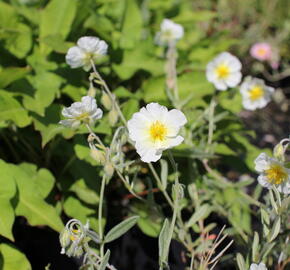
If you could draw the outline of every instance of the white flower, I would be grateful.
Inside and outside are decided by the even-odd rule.
[[[62,115],[67,118],[69,119],[65,120],[61,120],[59,123],[65,126],[75,128],[79,126],[82,122],[87,124],[92,125],[94,124],[96,120],[101,118],[103,114],[103,112],[101,109],[97,108],[96,101],[95,99],[89,96],[83,96],[81,102],[77,102],[73,103],[70,107],[64,108],[62,111]]]
[[[183,37],[184,33],[184,31],[183,27],[179,24],[177,24],[172,21],[168,19],[164,19],[161,24],[161,31],[156,34],[156,38],[155,39],[157,44],[162,45],[169,45],[170,43],[174,43]]]
[[[269,102],[271,99],[272,93],[274,92],[274,88],[265,85],[264,81],[258,78],[246,77],[240,87],[240,91],[242,95],[243,99],[243,104],[244,108],[250,110],[254,110],[258,108],[262,108],[266,106]]]
[[[258,264],[260,265],[252,263],[249,270],[267,270],[266,265],[263,263]]]
[[[206,74],[207,80],[215,85],[216,89],[223,91],[230,87],[235,87],[240,83],[242,75],[241,72],[241,63],[238,58],[234,56],[227,52],[224,52],[220,54],[210,62],[208,64],[206,70]]]
[[[162,151],[180,144],[184,138],[178,134],[181,127],[183,126],[188,122],[185,116],[180,110],[173,109],[169,111],[165,106],[162,106],[157,103],[150,103],[145,107],[141,108],[140,112],[135,113],[128,122],[129,138],[134,141],[137,152],[141,157],[141,160],[148,163],[158,161],[161,157]]]
[[[88,72],[91,68],[91,60],[94,61],[98,58],[106,54],[107,52],[108,46],[106,42],[96,37],[91,37],[87,36],[85,37],[81,37],[77,42],[77,46],[71,47],[68,51],[66,55],[66,60],[67,64],[71,66],[71,68],[75,68],[82,67]]]
[[[262,153],[256,158],[255,163],[255,170],[261,174],[258,177],[258,182],[263,186],[269,189],[270,188],[274,185],[277,187],[278,191],[279,191],[285,194],[289,194],[290,192],[290,170],[284,167],[284,166],[281,162],[274,158],[270,158],[266,153]]]

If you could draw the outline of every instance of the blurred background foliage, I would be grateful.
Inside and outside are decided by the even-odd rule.
[[[185,27],[185,36],[178,44],[178,84],[190,127],[186,134],[187,144],[173,150],[180,168],[180,179],[187,189],[184,205],[185,216],[191,217],[198,205],[204,205],[203,217],[210,229],[227,224],[230,235],[236,240],[234,250],[243,250],[242,246],[252,235],[255,212],[253,208],[262,190],[252,184],[253,159],[261,152],[259,148],[261,139],[250,127],[263,130],[256,122],[247,124],[244,118],[238,88],[218,94],[218,103],[214,116],[209,104],[215,89],[205,79],[205,65],[218,53],[229,50],[239,57],[244,65],[243,73],[263,76],[261,66],[248,56],[249,47],[257,41],[268,40],[278,48],[284,65],[288,65],[290,54],[289,39],[290,35],[289,0],[215,0],[49,0],[1,0],[0,5],[0,122],[1,154],[0,201],[0,268],[7,270],[31,270],[30,253],[21,253],[21,246],[14,236],[20,223],[42,228],[46,233],[44,225],[58,232],[70,216],[84,222],[89,219],[92,228],[97,231],[97,209],[100,178],[100,168],[91,157],[87,145],[85,128],[74,131],[58,125],[61,109],[84,96],[89,88],[88,74],[81,69],[71,70],[65,62],[65,53],[81,36],[90,35],[99,37],[109,43],[109,55],[97,63],[97,67],[119,100],[124,115],[128,120],[142,105],[154,101],[170,107],[165,91],[164,57],[166,51],[154,44],[154,37],[163,18],[169,18]],[[161,194],[149,192],[147,204],[131,199],[119,178],[114,175],[107,191],[107,228],[123,218],[134,214],[141,215],[137,226],[147,236],[156,237],[168,210]],[[145,164],[136,161],[131,173],[134,178],[136,193],[149,190],[156,185]],[[101,91],[97,91],[97,101],[105,111],[105,116],[94,129],[108,144],[112,138],[112,132],[119,124],[111,119],[101,103]],[[280,98],[275,99],[276,107],[287,112],[284,102],[289,90],[283,80],[269,83],[280,88]],[[233,250],[225,258],[229,269],[235,264]],[[132,148],[125,146],[124,151],[129,160],[137,157]],[[207,145],[209,125],[214,128],[213,144]],[[215,170],[207,172],[203,165],[206,158]],[[289,136],[283,128],[278,132],[276,140]],[[55,269],[53,258],[44,258],[43,264],[51,263],[51,269]],[[263,118],[263,111],[252,116],[254,120]],[[192,224],[193,232],[198,233],[198,227]],[[266,65],[267,72],[271,75],[273,71]],[[198,190],[198,199],[192,195]],[[223,182],[223,176],[231,181]],[[29,241],[34,241],[33,233]],[[275,125],[273,117],[271,125]]]

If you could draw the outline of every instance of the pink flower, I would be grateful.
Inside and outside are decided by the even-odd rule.
[[[263,42],[259,43],[255,43],[252,47],[251,46],[250,53],[252,57],[257,59],[261,61],[271,60],[272,56],[272,48],[270,44]]]

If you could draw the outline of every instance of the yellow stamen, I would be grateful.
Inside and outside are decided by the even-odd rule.
[[[281,165],[277,164],[272,164],[269,169],[265,171],[269,182],[273,184],[279,185],[280,184],[285,181],[288,177],[288,175],[284,168]]]
[[[77,240],[77,237],[74,235],[70,235],[70,240],[73,241]]]
[[[222,64],[218,66],[215,71],[219,79],[224,79],[228,77],[230,72],[229,67],[227,65],[223,64]]]
[[[89,117],[89,113],[85,112],[81,114],[75,118],[77,120],[84,121],[88,119]]]
[[[249,90],[250,99],[253,101],[257,100],[264,96],[264,91],[262,87],[257,85],[258,86],[254,86],[251,90]]]
[[[155,142],[156,141],[164,141],[166,137],[167,133],[167,127],[166,129],[165,125],[158,121],[155,121],[150,127],[149,131],[151,139]]]

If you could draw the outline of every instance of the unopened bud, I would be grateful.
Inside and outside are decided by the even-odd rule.
[[[119,115],[118,114],[117,110],[114,108],[109,112],[108,116],[109,118],[109,122],[111,126],[113,126],[117,123]]]
[[[283,145],[280,143],[278,144],[274,147],[273,154],[275,158],[283,162],[285,161],[285,157],[284,154],[285,150]]]
[[[106,175],[109,179],[113,176],[114,170],[114,168],[111,162],[107,162],[104,167],[104,170]]]
[[[97,90],[95,87],[91,86],[88,91],[87,95],[92,97],[95,98]]]
[[[179,201],[184,198],[184,192],[183,185],[179,183],[175,184],[174,184],[172,188],[173,197],[174,199]]]
[[[111,110],[113,105],[112,100],[108,94],[103,91],[101,99],[101,102],[103,105],[107,110]]]
[[[69,246],[71,240],[70,237],[71,236],[70,231],[66,228],[64,228],[60,234],[59,238],[61,247],[62,248],[61,253],[63,254],[65,253],[65,249]]]
[[[92,158],[96,161],[97,161],[98,164],[103,165],[106,163],[106,156],[105,152],[97,149],[91,149],[90,154]]]

